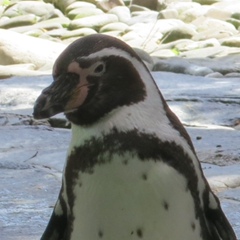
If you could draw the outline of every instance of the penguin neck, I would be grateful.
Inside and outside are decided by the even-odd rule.
[[[164,100],[149,72],[146,70],[140,73],[146,87],[147,96],[143,101],[127,106],[118,107],[107,114],[98,121],[88,126],[83,126],[72,124],[72,139],[70,149],[80,146],[87,140],[94,136],[101,138],[110,133],[114,128],[119,132],[123,132],[125,133],[136,129],[140,133],[145,133],[154,135],[164,141],[179,143],[189,150],[189,142],[182,135],[180,131],[185,131],[180,122],[170,110]],[[176,127],[174,127],[172,122],[176,122]],[[170,115],[174,121],[169,120]]]

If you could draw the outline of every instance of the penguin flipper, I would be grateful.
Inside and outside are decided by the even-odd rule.
[[[47,226],[40,240],[64,240],[66,239],[67,229],[67,217],[66,212],[64,212],[60,201],[58,200],[55,206],[49,221]],[[59,195],[61,195],[61,190],[60,193]]]
[[[237,240],[237,238],[232,227],[221,208],[219,200],[213,195],[212,201],[217,201],[214,203],[217,203],[218,207],[216,208],[212,208],[209,206],[206,211],[206,216],[208,220],[208,224],[214,238],[212,239],[217,240]],[[211,202],[210,200],[210,204],[211,206]]]

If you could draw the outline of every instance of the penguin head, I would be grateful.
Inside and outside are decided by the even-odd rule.
[[[41,94],[36,101],[34,108],[34,118],[39,119],[48,118],[56,114],[63,112],[69,121],[79,125],[85,125],[94,123],[113,110],[119,107],[131,105],[145,100],[146,94],[146,89],[144,83],[141,78],[141,71],[148,72],[147,68],[132,48],[120,40],[109,36],[98,34],[94,34],[77,40],[68,46],[60,55],[57,59],[53,68],[53,81],[51,85],[43,90]],[[133,61],[139,65],[137,70],[133,63]]]

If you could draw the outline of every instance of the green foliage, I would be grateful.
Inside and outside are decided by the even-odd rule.
[[[176,48],[172,48],[171,51],[177,56],[181,55],[180,54],[180,51]]]
[[[2,6],[9,6],[11,4],[10,0],[3,0],[2,2]]]

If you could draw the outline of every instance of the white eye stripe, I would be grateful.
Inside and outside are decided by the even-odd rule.
[[[112,56],[117,56],[125,58],[130,61],[133,59],[137,59],[135,58],[127,52],[118,48],[110,47],[112,48],[105,48],[99,51],[95,52],[91,54],[86,57],[88,59],[92,59],[105,57]]]

